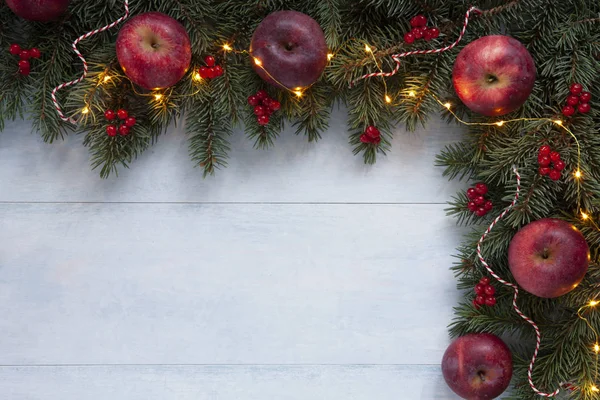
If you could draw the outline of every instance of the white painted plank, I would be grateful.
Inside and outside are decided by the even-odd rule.
[[[441,169],[434,167],[435,156],[446,145],[460,139],[462,128],[437,120],[431,120],[427,129],[422,129],[415,133],[408,133],[401,129],[396,132],[392,150],[387,157],[380,157],[377,165],[370,167],[364,165],[361,157],[353,157],[348,141],[344,111],[335,111],[330,128],[318,144],[307,144],[305,139],[294,135],[291,129],[286,130],[273,149],[268,151],[255,150],[252,143],[239,130],[232,138],[232,149],[229,167],[219,172],[215,178],[203,179],[201,171],[194,168],[189,158],[186,139],[182,128],[174,128],[128,170],[122,171],[120,177],[104,181],[89,169],[89,158],[87,150],[81,146],[82,137],[71,137],[65,142],[47,146],[35,135],[30,134],[31,128],[28,122],[11,123],[0,136],[0,201],[21,202],[279,202],[444,203],[460,188],[456,182],[450,183],[441,176]]]
[[[84,366],[62,367],[0,367],[0,391],[4,398],[12,400],[46,400],[50,399],[71,400],[146,400],[150,399],[173,400],[381,400],[454,400],[459,399],[445,386],[439,366],[350,366]]]
[[[446,328],[458,297],[450,270],[451,256],[460,238],[460,230],[445,216],[442,205],[296,205],[109,204],[0,204],[0,333],[0,365],[77,364],[299,364],[438,364],[448,342]]]

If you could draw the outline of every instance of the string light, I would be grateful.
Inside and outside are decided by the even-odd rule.
[[[561,120],[554,120],[553,122],[558,125],[561,126],[563,125],[563,121]]]
[[[295,95],[299,98],[301,98],[303,96],[303,92],[302,92],[301,88],[297,88],[293,91]]]
[[[163,97],[163,95],[161,94],[155,94],[154,97],[156,101],[160,101]]]
[[[371,48],[368,44],[365,44],[365,51],[369,53],[372,53],[373,52]]]
[[[597,342],[594,346],[594,349],[595,353],[599,353],[600,351],[600,346]]]
[[[600,388],[599,390],[596,386],[592,386],[591,389],[593,392],[599,392],[600,390]]]
[[[327,59],[330,61],[334,56],[334,54],[330,53],[328,54],[327,55]]]
[[[224,44],[222,47],[224,51],[231,51],[232,49],[232,47],[228,44]]]
[[[387,104],[388,102],[388,104],[392,102],[392,100],[390,96],[389,95],[385,95],[385,100]]]
[[[88,114],[90,111],[89,107],[84,107],[81,111],[82,114]]]
[[[104,84],[105,83],[109,81],[112,77],[108,75],[105,75],[103,79]]]
[[[581,212],[581,216],[583,220],[587,220],[589,217],[589,215],[584,212]]]
[[[262,67],[262,61],[259,59],[255,57],[253,59],[256,65],[260,67],[261,65]]]
[[[582,176],[582,174],[580,170],[577,170],[574,174],[575,178],[580,179]]]
[[[500,127],[504,125],[505,122],[503,121],[499,121],[495,123],[497,124],[496,125]]]
[[[413,91],[411,91],[407,94],[411,97],[416,97],[416,93]]]
[[[193,75],[193,79],[196,81],[201,81],[202,79],[201,75],[197,72]]]
[[[600,304],[600,302],[596,300],[591,300],[589,304],[590,307],[593,307],[599,304]]]
[[[448,103],[444,103],[443,106],[449,110],[450,110],[452,106],[451,103],[447,102]]]

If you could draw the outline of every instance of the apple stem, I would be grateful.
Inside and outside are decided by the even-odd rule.
[[[493,83],[497,81],[499,79],[496,76],[492,75],[488,75],[487,80],[488,83]]]
[[[484,372],[480,371],[479,370],[478,374],[481,380],[484,382],[486,381],[485,374]]]

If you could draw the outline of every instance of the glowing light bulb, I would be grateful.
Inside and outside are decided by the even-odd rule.
[[[580,170],[577,170],[574,175],[576,177],[574,178],[580,179],[582,176],[582,174]]]
[[[201,81],[202,79],[201,75],[197,72],[196,72],[193,77],[194,80],[197,81]]]
[[[386,103],[391,103],[392,101],[391,97],[388,95],[386,95],[385,98]]]
[[[155,94],[154,97],[156,101],[160,101],[163,97],[163,95],[161,94]]]
[[[304,95],[303,94],[302,90],[301,90],[297,88],[297,89],[293,91],[295,95],[299,98],[300,98]]]
[[[103,79],[104,84],[105,83],[108,82],[111,78],[111,76],[107,75],[105,75]]]
[[[581,212],[581,216],[583,220],[587,220],[589,217],[589,215],[584,212]]]
[[[499,121],[495,123],[497,124],[496,125],[500,127],[504,125],[505,122],[503,121]]]
[[[330,53],[327,55],[328,60],[331,60],[334,56],[334,54]]]
[[[554,120],[553,122],[558,125],[561,126],[563,125],[563,121],[561,120]]]
[[[415,97],[416,95],[417,94],[413,91],[410,91],[408,95],[411,97]]]
[[[593,392],[599,392],[600,390],[600,388],[599,390],[596,386],[592,386],[591,389]]]
[[[84,107],[81,111],[82,114],[88,114],[90,111],[91,110],[87,107]]]
[[[222,48],[223,48],[224,51],[231,51],[232,49],[232,47],[228,44],[224,44]]]
[[[595,300],[591,300],[593,301],[590,301],[589,306],[593,307],[599,304],[600,304],[600,302]]]
[[[594,346],[594,350],[597,354],[598,353],[600,352],[600,345],[596,343]]]
[[[262,66],[262,61],[260,59],[256,58],[254,58],[254,61],[257,66]]]
[[[451,103],[448,102],[444,104],[444,107],[448,109],[449,110],[450,110],[452,106]]]
[[[365,44],[365,51],[369,53],[373,52],[372,51],[371,47],[367,44]]]

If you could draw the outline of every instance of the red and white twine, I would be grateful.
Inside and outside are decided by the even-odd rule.
[[[528,369],[528,381],[531,388],[534,392],[540,396],[549,398],[557,395],[560,391],[560,388],[551,393],[544,393],[537,389],[533,382],[532,375],[534,365],[537,358],[541,343],[541,333],[539,328],[536,323],[522,312],[517,305],[517,301],[519,290],[517,285],[504,280],[497,275],[486,262],[482,254],[481,247],[484,240],[498,222],[506,216],[514,207],[518,201],[521,187],[521,178],[516,167],[513,165],[513,170],[516,176],[517,183],[517,187],[514,199],[510,205],[494,220],[480,238],[477,247],[477,254],[480,261],[490,274],[499,282],[506,286],[510,287],[514,290],[513,307],[520,317],[529,323],[535,329],[536,337],[536,344],[534,353]],[[561,386],[565,386],[565,384],[561,384]]]
[[[466,13],[464,23],[458,38],[455,42],[443,48],[426,50],[416,50],[392,55],[391,58],[396,62],[396,66],[392,72],[377,72],[364,75],[353,81],[350,85],[351,87],[360,80],[379,76],[386,77],[390,77],[394,75],[399,71],[401,64],[401,58],[413,55],[428,54],[435,54],[444,52],[452,49],[461,41],[466,31],[470,19],[471,13],[480,14],[483,12],[475,7],[470,7]]]
[[[88,71],[88,64],[86,60],[80,52],[77,47],[80,42],[90,37],[114,27],[124,21],[129,17],[129,0],[125,0],[124,3],[125,11],[125,15],[110,24],[82,35],[73,42],[72,46],[73,50],[82,62],[84,71],[81,77],[70,82],[64,83],[54,88],[51,94],[52,100],[59,116],[62,121],[69,122],[74,124],[78,123],[76,119],[65,116],[59,103],[56,97],[56,93],[63,88],[76,85],[83,81],[87,77]]]

